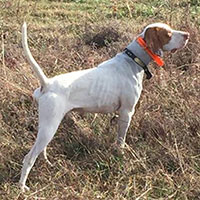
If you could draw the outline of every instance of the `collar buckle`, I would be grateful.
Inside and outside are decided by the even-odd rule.
[[[152,78],[152,75],[145,63],[139,58],[134,54],[133,54],[132,50],[131,52],[128,48],[125,48],[124,51],[129,57],[133,59],[133,61],[139,65],[141,67],[142,67],[146,75],[147,80],[148,79]]]

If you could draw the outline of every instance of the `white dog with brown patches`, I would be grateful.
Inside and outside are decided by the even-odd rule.
[[[125,143],[126,133],[130,123],[132,115],[134,114],[134,109],[139,99],[142,89],[142,83],[144,71],[148,79],[152,77],[147,67],[148,63],[153,60],[162,67],[163,62],[160,56],[163,51],[175,51],[182,48],[187,44],[189,37],[189,33],[171,29],[168,25],[160,23],[151,24],[144,29],[142,33],[137,36],[127,47],[124,51],[118,54],[113,58],[102,63],[97,67],[90,69],[78,71],[56,76],[52,78],[47,78],[40,67],[34,59],[29,49],[27,41],[27,28],[25,22],[22,29],[22,43],[25,54],[32,68],[39,80],[41,85],[34,93],[34,97],[37,101],[39,105],[39,128],[36,141],[29,153],[24,158],[20,181],[19,180],[22,191],[30,189],[25,184],[29,173],[37,157],[42,151],[46,152],[46,147],[53,137],[61,121],[67,112],[74,111],[100,113],[105,113],[118,112],[119,116],[118,121],[117,145],[123,147]]]

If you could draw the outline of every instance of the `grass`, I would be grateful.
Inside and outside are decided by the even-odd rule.
[[[123,0],[119,1],[111,0],[65,0],[61,1],[51,0],[30,1],[20,0],[0,0],[1,50],[0,65],[0,199],[71,199],[76,200],[86,199],[131,200],[156,199],[197,200],[200,196],[200,114],[199,96],[200,74],[200,29],[200,3],[195,0],[151,1],[143,0],[139,1]],[[159,69],[153,63],[149,66],[155,77],[149,81],[144,80],[144,89],[128,132],[127,139],[128,146],[124,156],[115,153],[111,147],[116,137],[116,127],[110,124],[111,114],[107,115],[99,114],[92,124],[94,116],[90,113],[83,117],[74,112],[64,119],[52,142],[48,146],[48,156],[54,167],[47,166],[42,156],[38,158],[29,176],[27,183],[31,188],[30,192],[22,194],[17,185],[20,175],[23,158],[32,146],[37,134],[37,109],[32,100],[32,92],[39,84],[23,56],[21,44],[21,25],[25,19],[28,24],[28,33],[30,48],[35,58],[49,77],[54,75],[93,67],[123,50],[126,46],[143,27],[150,23],[159,21],[169,23],[173,28],[189,31],[191,36],[189,43],[186,48],[174,54],[166,54],[164,58],[166,64],[164,69]]]

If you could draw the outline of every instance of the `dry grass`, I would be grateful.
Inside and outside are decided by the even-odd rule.
[[[199,103],[200,95],[200,37],[199,22],[200,10],[198,1],[149,1],[145,0],[137,1],[123,0],[119,2],[114,0],[94,1],[90,0],[44,1],[6,0],[0,2],[1,51],[0,60],[0,183],[0,199],[68,199],[72,200],[91,199],[135,200],[150,199],[175,199],[196,200],[200,198],[200,107]],[[76,113],[72,113],[64,119],[55,137],[48,147],[49,160],[54,163],[53,167],[48,166],[40,156],[31,172],[27,183],[31,188],[30,192],[21,194],[17,186],[23,158],[33,144],[37,131],[37,108],[33,105],[31,95],[38,82],[24,58],[21,46],[21,26],[24,19],[28,22],[29,43],[34,56],[48,76],[80,69],[90,68],[120,52],[146,24],[158,21],[168,22],[175,28],[190,31],[191,38],[187,47],[175,54],[165,55],[166,69],[158,69],[152,63],[150,67],[155,77],[149,81],[144,80],[144,89],[128,132],[127,141],[128,145],[124,156],[116,155],[110,147],[116,136],[116,127],[110,124],[111,115],[99,115],[92,125],[93,115],[88,114],[83,118]]]

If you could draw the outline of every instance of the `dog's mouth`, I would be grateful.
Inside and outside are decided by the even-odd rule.
[[[174,53],[179,50],[184,48],[186,46],[187,42],[186,42],[179,48],[175,48],[170,51],[173,53]]]
[[[170,51],[173,53],[175,53],[178,49],[175,48]]]

